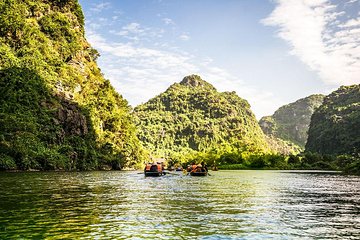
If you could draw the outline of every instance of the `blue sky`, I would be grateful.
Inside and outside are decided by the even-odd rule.
[[[236,91],[239,96],[249,101],[257,118],[271,114],[280,106],[315,93],[327,94],[341,85],[360,84],[360,0],[329,1],[324,0],[163,0],[80,0],[86,19],[86,38],[101,54],[98,63],[105,76],[133,107],[146,101],[164,91],[173,83],[181,81],[184,76],[197,73],[205,80],[211,83],[220,91]]]

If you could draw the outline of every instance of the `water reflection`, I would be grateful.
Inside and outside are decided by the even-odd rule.
[[[337,174],[316,173],[304,174],[275,171],[219,171],[208,177],[201,178],[169,175],[157,178],[147,178],[134,172],[93,172],[71,173],[0,173],[0,239],[30,238],[73,239],[79,238],[84,239],[188,239],[192,238],[215,239],[244,239],[261,238],[266,239],[311,238],[348,239],[360,237],[360,177],[344,176]]]

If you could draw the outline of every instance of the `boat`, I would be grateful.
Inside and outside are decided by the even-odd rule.
[[[155,172],[145,171],[145,173],[144,173],[146,177],[158,177],[162,175],[163,175],[163,174],[159,172]]]
[[[190,172],[190,175],[193,176],[207,176],[208,174],[208,172],[204,171],[203,172],[199,171],[200,172]]]
[[[208,174],[207,168],[206,167],[204,163],[197,165],[194,163],[190,165],[189,165],[187,169],[189,175],[190,174],[192,176],[207,176]]]
[[[144,175],[147,177],[158,177],[166,174],[163,171],[163,165],[160,163],[147,163],[144,169]]]

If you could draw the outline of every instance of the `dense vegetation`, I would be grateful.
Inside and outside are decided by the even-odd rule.
[[[63,169],[67,170],[76,169],[119,168],[139,162],[142,157],[142,148],[137,136],[128,104],[103,77],[95,61],[99,54],[89,44],[84,37],[84,18],[81,8],[76,0],[1,0],[0,5],[0,169]]]
[[[313,170],[327,170],[344,171],[350,173],[360,173],[360,154],[344,155],[325,155],[314,153],[307,152],[294,155],[265,154],[263,155],[251,155],[244,158],[231,158],[237,155],[223,155],[218,158],[211,161],[211,159],[207,160],[207,163],[211,164],[215,160],[219,169],[230,169],[228,170],[237,169],[290,169]]]
[[[311,119],[311,121],[308,140],[306,146],[306,154],[314,153],[312,154],[323,158],[327,156],[327,160],[322,162],[332,163],[339,168],[349,172],[360,174],[360,85],[353,85],[351,86],[344,86],[333,92],[329,95],[325,97],[323,104],[315,111]]]
[[[276,137],[272,135],[266,135],[265,137],[268,144],[270,148],[273,152],[278,153],[284,155],[295,155],[300,153],[304,150],[300,146],[290,141],[284,140]]]
[[[300,99],[293,103],[288,104],[279,108],[272,116],[267,116],[262,118],[259,122],[262,129],[266,135],[285,141],[291,144],[292,143],[304,148],[308,137],[307,132],[309,128],[311,117],[315,110],[317,108],[321,105],[324,97],[323,95],[312,95],[302,99]]]
[[[306,151],[315,152],[323,154],[345,154],[360,153],[360,85],[353,85],[351,86],[341,87],[326,97],[322,106],[316,110],[312,117],[309,133],[309,137],[306,146]]]
[[[220,93],[210,84],[203,80],[198,75],[192,75],[184,78],[180,83],[176,83],[170,86],[165,92],[134,109],[134,113],[137,118],[137,124],[139,128],[138,135],[143,144],[154,156],[171,158],[182,158],[186,155],[196,154],[199,152],[245,152],[260,153],[269,151],[263,134],[247,101],[237,96],[235,92],[226,92]]]

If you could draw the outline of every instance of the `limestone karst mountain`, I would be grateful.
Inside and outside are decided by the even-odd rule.
[[[272,116],[267,116],[260,119],[259,123],[264,133],[272,139],[279,139],[288,143],[289,147],[292,147],[294,144],[299,146],[303,149],[306,143],[308,135],[307,133],[310,125],[311,117],[314,112],[322,103],[324,96],[319,94],[315,94],[298,100],[292,103],[283,106],[278,109]]]
[[[241,98],[234,92],[218,92],[213,86],[196,75],[191,75],[186,77],[179,83],[175,83],[169,87],[166,91],[153,98],[146,103],[138,106],[134,109],[134,113],[137,118],[139,130],[139,138],[147,149],[155,155],[166,156],[173,152],[192,151],[205,151],[206,149],[217,148],[228,146],[234,146],[255,152],[267,150],[267,145],[264,139],[264,136],[247,101]]]
[[[95,169],[100,167],[113,168],[120,168],[138,161],[141,157],[142,148],[137,138],[134,124],[127,101],[123,99],[103,76],[95,61],[99,54],[84,38],[84,17],[80,6],[76,0],[58,0],[54,1],[42,0],[0,0],[0,169]]]
[[[360,147],[360,85],[354,85],[350,86],[344,86],[326,96],[323,103],[315,112],[312,117],[309,131],[309,135],[306,147],[306,151],[315,152],[323,154],[355,154],[359,159]]]

